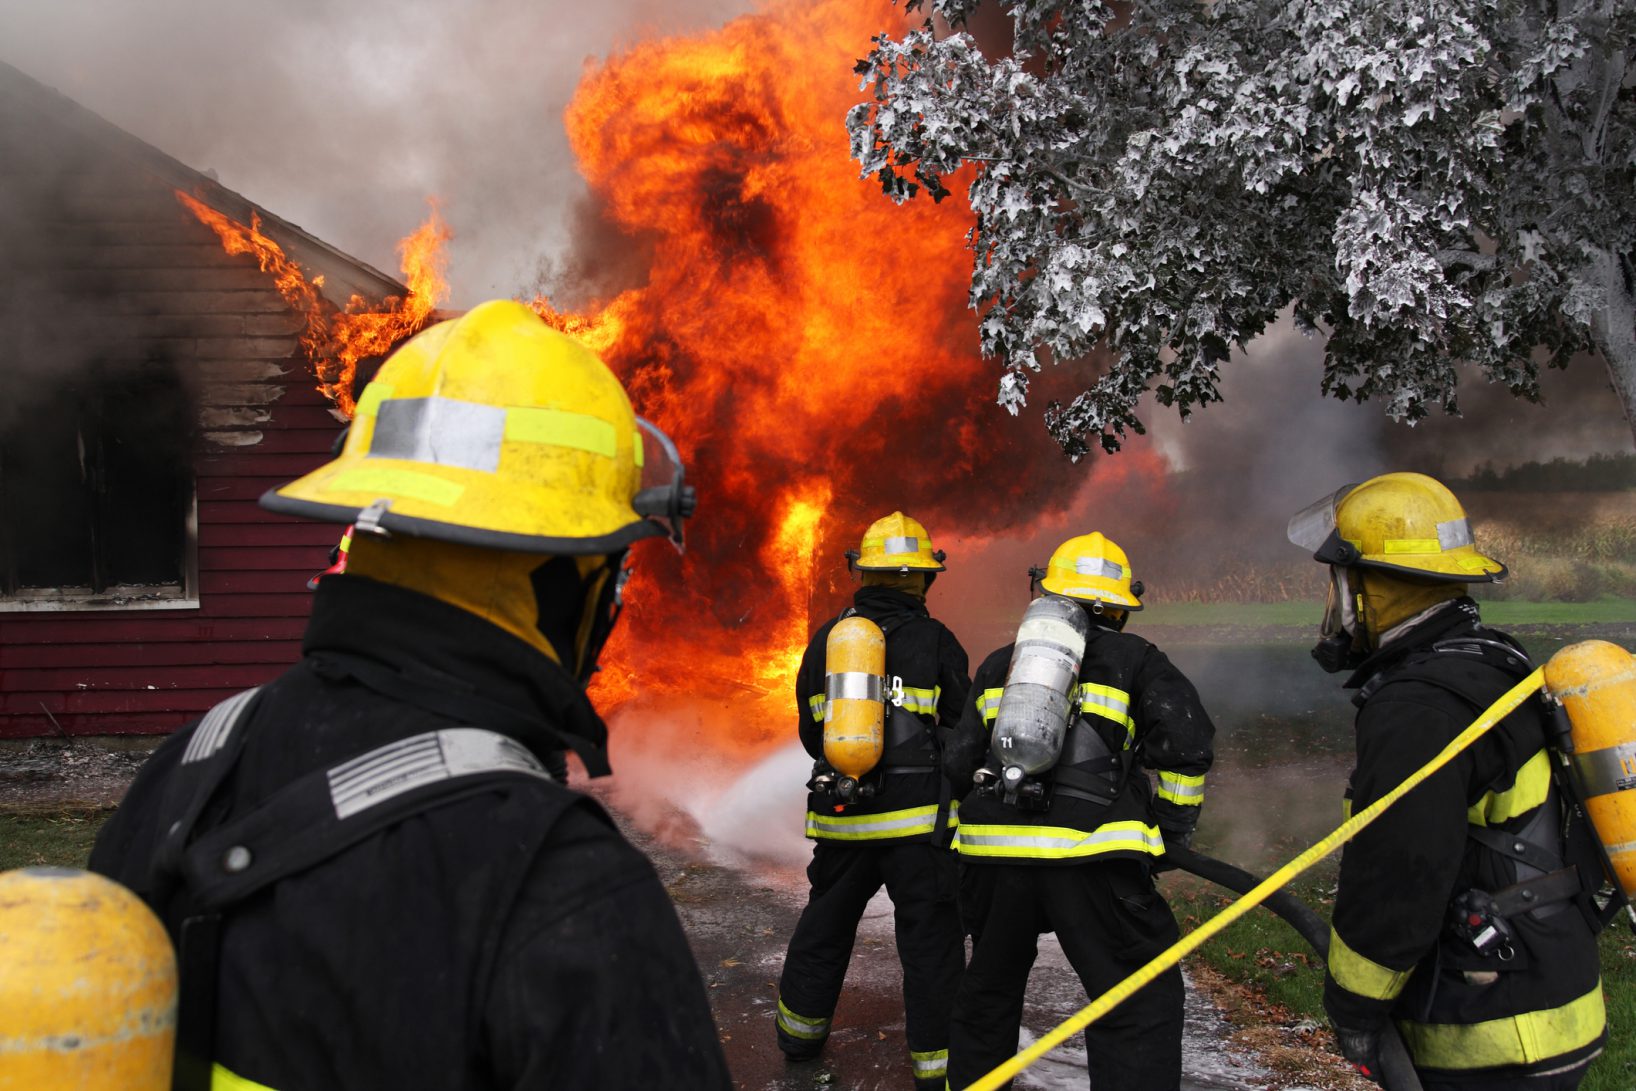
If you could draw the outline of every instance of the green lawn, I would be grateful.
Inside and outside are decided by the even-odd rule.
[[[0,815],[0,871],[40,865],[84,867],[96,834],[110,811],[94,811],[33,815]]]
[[[1193,955],[1233,980],[1249,984],[1298,1016],[1322,1021],[1322,963],[1295,930],[1265,910],[1257,909],[1225,930]],[[1601,937],[1601,963],[1609,1016],[1609,1041],[1605,1052],[1592,1065],[1580,1091],[1626,1091],[1636,1085],[1636,941],[1626,918],[1621,917]],[[1172,876],[1162,883],[1185,933],[1216,914],[1235,897],[1189,876]],[[1336,864],[1327,859],[1289,888],[1327,920]]]

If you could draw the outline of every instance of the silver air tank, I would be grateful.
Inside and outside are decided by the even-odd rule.
[[[1001,786],[1009,793],[1014,793],[1025,778],[1051,769],[1058,760],[1067,728],[1077,710],[1078,679],[1090,622],[1081,606],[1072,600],[1044,595],[1030,604],[1020,625],[992,733],[991,750],[1000,767]]]

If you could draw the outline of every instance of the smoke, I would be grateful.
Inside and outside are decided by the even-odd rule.
[[[587,61],[639,38],[714,25],[749,7],[749,0],[617,0],[595,5],[559,0],[530,4],[493,0],[454,5],[427,0],[364,0],[339,6],[306,0],[268,5],[169,0],[133,5],[64,0],[60,3],[0,5],[0,58],[194,168],[215,171],[223,184],[379,269],[395,274],[394,244],[423,216],[427,196],[436,196],[458,236],[450,249],[451,306],[464,307],[486,298],[526,294],[545,259],[567,244],[563,219],[583,192],[559,119]]]

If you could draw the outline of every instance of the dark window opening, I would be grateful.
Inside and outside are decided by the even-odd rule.
[[[114,373],[91,368],[73,379],[32,394],[0,431],[0,592],[10,598],[81,597],[111,593],[189,593],[194,484],[191,463],[193,415],[187,393],[171,368],[150,367]]]

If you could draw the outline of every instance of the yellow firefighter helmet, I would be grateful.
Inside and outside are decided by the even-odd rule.
[[[913,571],[940,572],[945,570],[946,553],[935,549],[929,535],[922,524],[899,510],[874,522],[866,531],[858,550],[849,550],[846,554],[851,568],[862,571],[909,573]]]
[[[1140,596],[1144,590],[1140,581],[1132,581],[1129,561],[1123,549],[1099,532],[1069,538],[1056,549],[1044,570],[1032,569],[1031,574],[1046,592],[1088,602],[1097,602],[1129,611],[1142,610]]]
[[[681,520],[692,513],[693,499],[674,446],[657,428],[636,416],[618,379],[593,353],[517,301],[501,300],[481,304],[459,318],[436,324],[413,337],[390,357],[363,392],[340,455],[319,469],[262,497],[263,506],[286,514],[351,524],[362,534],[396,533],[515,552],[581,555],[613,553],[644,537],[668,533],[679,546]]]
[[[1315,559],[1325,564],[1372,569],[1424,580],[1464,583],[1493,581],[1505,577],[1506,566],[1476,550],[1466,512],[1454,494],[1436,479],[1419,473],[1396,472],[1377,476],[1359,485],[1344,488],[1297,514],[1289,524],[1290,541],[1313,550]]]
[[[0,1089],[117,1088],[127,1091],[167,1091],[171,1086],[177,995],[177,971],[171,944],[161,923],[136,894],[99,875],[67,868],[28,868],[0,873],[0,1014]]]

